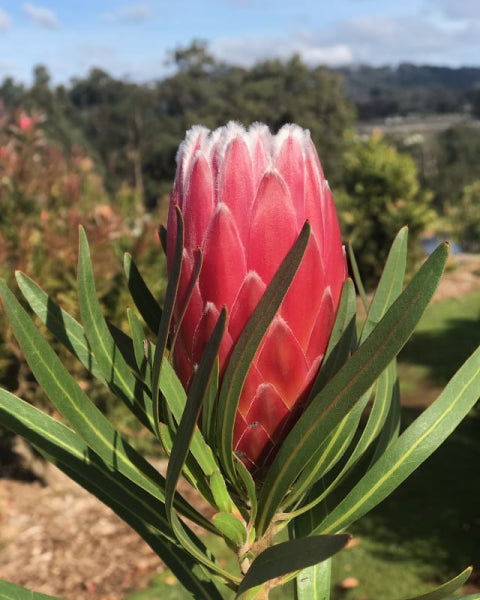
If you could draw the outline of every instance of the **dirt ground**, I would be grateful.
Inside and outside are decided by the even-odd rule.
[[[136,534],[107,508],[53,467],[37,464],[36,470],[46,483],[19,480],[14,472],[5,468],[0,483],[0,577],[36,591],[59,596],[67,600],[123,600],[128,593],[147,584],[154,574],[162,571],[163,567],[158,558]],[[443,279],[435,298],[440,299],[458,296],[476,290],[480,290],[480,256],[458,255],[455,259],[455,268],[449,269]]]

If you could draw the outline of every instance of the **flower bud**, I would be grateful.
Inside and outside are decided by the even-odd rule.
[[[212,132],[203,127],[192,127],[177,154],[177,170],[168,220],[167,259],[171,268],[176,232],[176,204],[183,213],[185,234],[182,269],[174,315],[174,326],[177,336],[173,354],[175,369],[187,390],[221,309],[225,305],[228,311],[227,328],[219,352],[220,378],[224,372],[232,350],[253,311],[278,268],[297,238],[306,220],[311,223],[311,234],[304,257],[279,310],[271,323],[250,367],[239,402],[234,429],[234,450],[253,473],[272,460],[277,447],[297,419],[321,365],[330,336],[347,270],[333,198],[308,131],[294,125],[285,125],[273,136],[265,125],[255,124],[247,130],[233,122]],[[199,247],[203,257],[201,270],[181,323],[179,319],[184,312]]]

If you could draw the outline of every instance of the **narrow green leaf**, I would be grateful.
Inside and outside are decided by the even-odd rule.
[[[409,600],[443,600],[448,597],[464,584],[469,577],[472,571],[472,567],[469,567],[461,573],[449,581],[430,592],[410,598]],[[480,593],[468,596],[466,598],[480,598]]]
[[[310,393],[309,400],[315,397],[346,361],[353,347],[356,336],[356,298],[355,289],[352,279],[347,279],[343,287],[340,301],[335,322],[332,331],[327,349],[320,369]]]
[[[401,424],[401,412],[400,393],[396,361],[394,361],[388,366],[391,372],[388,376],[388,382],[385,378],[382,383],[385,387],[385,392],[389,397],[389,408],[387,416],[383,425],[379,436],[374,446],[374,450],[370,465],[373,465],[393,441],[398,438]]]
[[[60,598],[32,591],[28,589],[0,579],[0,597],[4,600],[61,600]]]
[[[197,540],[187,533],[183,524],[178,517],[174,510],[170,514],[170,523],[181,546],[201,565],[207,568],[208,571],[221,578],[221,580],[231,586],[237,585],[241,582],[241,578],[227,571],[217,563],[213,556],[211,556]]]
[[[385,498],[405,480],[454,430],[479,398],[480,388],[480,348],[478,348],[457,372],[434,403],[427,408],[389,447],[358,483],[315,530],[314,533],[328,533],[340,531],[368,512]]]
[[[128,289],[142,317],[149,328],[153,333],[157,334],[159,327],[162,312],[160,307],[146,284],[130,254],[126,253],[124,256],[124,271],[126,276]]]
[[[112,509],[135,530],[138,532],[188,589],[200,594],[200,598],[219,598],[215,588],[209,582],[205,582],[205,575],[177,543],[166,517],[164,504],[158,499],[132,483],[118,471],[110,468],[70,429],[12,394],[0,388],[0,415],[2,424],[31,442],[37,450],[74,480]]]
[[[215,447],[215,432],[217,403],[218,399],[219,381],[219,362],[218,358],[214,366],[210,383],[206,392],[202,409],[201,420],[202,424],[201,429],[203,435],[206,441],[211,447]]]
[[[354,279],[358,292],[363,304],[366,312],[368,311],[369,303],[367,295],[363,284],[358,266],[353,250],[353,248],[350,242],[348,242],[347,247],[348,255],[353,274]]]
[[[403,228],[396,237],[391,248],[377,289],[369,308],[366,321],[362,331],[360,342],[365,340],[384,315],[386,311],[398,297],[402,290],[406,264],[408,228]],[[362,434],[348,460],[334,481],[325,492],[326,496],[343,478],[365,453],[379,433],[388,415],[396,373],[395,366],[392,362],[378,379],[373,405],[366,425]],[[364,408],[370,396],[368,391],[359,402],[349,418],[345,418],[342,423],[347,431],[356,428]],[[356,325],[351,317],[352,311],[357,310],[354,295],[351,291],[347,317]],[[316,480],[315,469],[307,468],[310,481]],[[322,476],[326,474],[322,470]],[[346,355],[343,360],[345,363]]]
[[[328,493],[330,493],[342,480],[353,467],[362,457],[378,434],[386,420],[389,410],[396,379],[396,371],[395,364],[393,361],[380,376],[377,382],[377,388],[372,408],[364,430],[353,451],[345,464],[333,483],[329,486]],[[357,406],[361,405],[360,402]]]
[[[84,229],[80,228],[79,258],[78,271],[78,292],[81,314],[86,336],[103,374],[110,388],[148,429],[154,430],[153,416],[146,413],[146,406],[152,406],[147,394],[131,371],[122,354],[118,348],[102,313],[96,292],[93,272],[87,238]]]
[[[108,385],[86,338],[82,325],[63,309],[50,297],[33,280],[19,270],[16,274],[17,282],[22,293],[34,312],[50,331],[82,364],[93,376],[106,385]]]
[[[331,587],[331,558],[320,563],[302,570],[296,578],[295,585],[295,600],[329,600]]]
[[[264,533],[284,497],[302,469],[314,453],[319,440],[325,439],[374,382],[399,352],[410,336],[436,289],[448,255],[448,248],[442,244],[427,260],[402,294],[388,310],[383,318],[368,337],[347,362],[311,402],[284,441],[267,474],[259,499],[259,510],[257,518],[257,528],[260,535]]]
[[[174,255],[169,275],[164,304],[158,330],[152,372],[152,388],[153,416],[154,426],[158,435],[158,425],[162,419],[160,413],[160,401],[159,392],[161,372],[163,366],[166,348],[171,327],[174,306],[181,272],[183,247],[184,241],[184,226],[182,213],[178,207],[176,209],[177,231]]]
[[[343,534],[331,536],[313,536],[291,540],[269,547],[255,558],[238,589],[238,595],[242,594],[249,589],[277,578],[314,565],[325,560],[342,549],[350,539],[349,535]]]
[[[240,480],[243,486],[247,500],[246,511],[245,518],[250,518],[250,522],[254,524],[257,513],[257,492],[255,483],[250,473],[240,459],[237,460],[235,467],[239,475]],[[241,510],[244,507],[240,506]]]
[[[225,538],[237,546],[245,544],[247,537],[247,532],[244,523],[237,517],[230,513],[220,512],[213,515],[213,522],[220,532],[221,531]]]
[[[214,500],[214,504],[221,512],[232,512],[235,510],[235,506],[229,493],[223,476],[219,469],[210,475],[210,487]]]
[[[176,422],[180,422],[186,403],[186,393],[172,366],[168,361],[164,361],[162,368],[160,379],[160,389],[166,400]],[[191,451],[195,459],[205,475],[209,478],[214,472],[219,470],[219,466],[210,447],[206,444],[200,431],[196,427],[192,440]]]
[[[173,507],[176,487],[187,455],[201,407],[204,395],[209,383],[225,328],[226,322],[226,308],[223,307],[211,336],[204,351],[190,389],[184,411],[177,430],[167,470],[165,493],[165,503],[167,516],[178,540],[181,544],[191,555],[212,572],[223,578],[227,582],[239,583],[239,578],[233,575],[222,568],[212,559],[186,531],[182,523],[178,518]]]
[[[407,237],[408,231],[405,226],[398,234],[392,245],[374,297],[370,305],[360,341],[363,342],[382,318],[386,311],[401,293],[404,279],[407,253]],[[296,485],[294,493],[289,495],[289,504],[307,487],[309,482],[314,482],[336,464],[342,455],[341,449],[345,449],[344,441],[351,440],[364,408],[370,396],[368,391],[358,403],[357,407],[318,448]],[[356,297],[352,282],[348,287],[348,280],[344,287],[337,317],[329,347],[333,343],[332,354],[320,371],[312,395],[316,394],[344,363],[348,356],[349,344],[355,332]],[[378,380],[374,403],[365,428],[354,450],[333,483],[329,487],[322,499],[336,486],[363,455],[380,432],[389,411],[395,368],[393,364],[382,373]],[[341,353],[340,359],[335,362],[332,369],[329,364],[337,353]],[[342,338],[346,338],[346,342],[341,345]],[[321,502],[319,497],[314,503]],[[336,443],[332,445],[332,436]]]
[[[165,226],[161,224],[160,224],[158,228],[158,232],[160,241],[164,254],[167,255],[167,230]]]
[[[303,570],[295,577],[295,600],[330,600],[332,560],[328,559]],[[328,512],[325,502],[318,504],[315,508],[295,519],[289,523],[290,537],[299,538],[308,536],[318,523]],[[312,492],[311,497],[306,500],[314,500],[314,495]],[[321,488],[321,481],[318,486]]]
[[[215,499],[210,486],[208,478],[198,464],[191,453],[189,453],[183,466],[182,473],[185,478],[202,496],[211,506],[217,506]],[[170,457],[172,451],[174,438],[171,430],[168,425],[161,423],[159,427],[160,439],[167,457]]]
[[[9,319],[16,337],[37,381],[63,417],[69,421],[77,433],[87,444],[111,468],[118,471],[154,496],[164,498],[165,480],[161,474],[132,447],[126,442],[85,394],[65,368],[55,353],[36,328],[27,314],[14,295],[4,283],[0,281],[0,293]],[[181,511],[194,521],[209,529],[211,524],[179,496],[177,505]]]
[[[360,342],[363,342],[384,315],[386,311],[398,297],[402,290],[405,274],[407,255],[408,227],[405,227],[400,230],[391,246],[383,271],[374,296],[368,308],[367,317],[364,324],[361,335]]]
[[[191,385],[184,411],[177,430],[167,470],[165,493],[165,502],[168,515],[171,510],[176,487],[191,444],[192,438],[202,405],[204,394],[207,389],[216,360],[225,329],[227,313],[225,306],[221,311],[211,336],[206,346]]]
[[[368,390],[351,410],[342,420],[317,446],[308,460],[303,466],[298,478],[282,505],[283,510],[299,500],[315,482],[327,475],[330,471],[341,459],[350,446],[359,424],[361,417],[370,397],[370,390]],[[326,497],[327,491],[311,503],[295,511],[294,515],[301,513],[322,501]]]
[[[307,514],[311,515],[311,529],[304,532],[304,536],[310,534],[323,519],[324,514],[318,512],[317,506],[322,504],[325,500],[338,486],[347,474],[355,465],[361,457],[369,443],[372,435],[367,425],[354,450],[343,467],[326,488],[322,482],[315,484],[309,493],[309,497],[303,503],[301,507],[290,513],[290,517],[295,517],[295,522],[299,519],[304,519]],[[382,384],[381,394],[394,395],[396,400],[390,404],[390,408],[394,407],[386,418],[392,419],[387,424],[386,431],[382,431],[382,447],[377,446],[380,451],[389,444],[394,434],[398,435],[398,430],[393,428],[399,425],[400,412],[395,409],[399,404],[395,395],[398,391],[398,382],[396,378],[396,370],[395,365],[393,361],[378,380],[377,385]],[[302,475],[298,484],[295,485],[295,492],[306,475]],[[363,411],[365,405],[360,401],[354,411],[358,407]],[[342,446],[338,452],[341,457],[346,448]],[[376,400],[376,409],[378,412],[381,400]],[[331,454],[330,445],[325,452]],[[352,438],[353,432],[351,436],[345,441],[349,442]],[[373,422],[377,423],[379,419],[375,418]],[[366,396],[368,400],[369,392]]]
[[[480,593],[476,593],[472,594],[459,596],[455,595],[454,597],[449,597],[449,599],[447,600],[480,600]]]
[[[137,370],[144,381],[146,381],[147,385],[151,385],[151,368],[150,355],[151,346],[145,337],[143,328],[138,318],[133,310],[127,308],[127,315],[132,336],[133,349]]]
[[[218,404],[217,441],[217,450],[220,461],[232,483],[237,482],[238,475],[235,470],[233,448],[233,432],[235,417],[241,392],[249,369],[255,354],[296,273],[305,252],[310,235],[311,225],[306,222],[297,240],[283,261],[247,323],[233,350],[223,378]]]

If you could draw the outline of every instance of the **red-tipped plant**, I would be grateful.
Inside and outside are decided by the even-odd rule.
[[[306,221],[311,223],[311,234],[302,263],[278,312],[275,316],[249,370],[239,402],[234,431],[234,450],[252,472],[270,461],[277,445],[285,436],[298,416],[321,364],[330,336],[347,270],[333,198],[308,132],[295,125],[286,125],[274,136],[266,126],[257,124],[247,130],[233,122],[224,127],[212,132],[200,126],[189,131],[178,153],[178,163],[168,225],[167,259],[172,264],[176,231],[176,205],[182,211],[185,226],[183,263],[174,315],[174,327],[178,329],[174,353],[174,365],[187,390],[223,305],[228,312],[227,326],[220,350],[220,374],[224,372],[233,348],[253,311]],[[189,293],[199,249],[204,261],[190,297]]]

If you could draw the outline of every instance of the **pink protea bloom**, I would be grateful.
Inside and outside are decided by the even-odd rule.
[[[223,305],[228,309],[227,327],[219,353],[221,377],[234,346],[253,311],[278,268],[297,238],[306,220],[310,222],[312,231],[303,260],[282,304],[271,324],[250,368],[239,403],[234,430],[234,450],[251,471],[256,471],[271,460],[276,448],[296,420],[321,364],[330,336],[347,270],[333,198],[308,131],[294,125],[286,125],[274,136],[265,125],[255,124],[248,130],[233,122],[213,132],[197,125],[189,131],[177,154],[177,170],[168,219],[167,258],[171,268],[176,234],[176,216],[174,208],[177,204],[184,216],[185,236],[182,268],[174,317],[174,326],[178,334],[173,353],[175,369],[187,389]],[[199,248],[203,253],[203,264],[183,319],[178,326],[178,319],[183,311]]]

